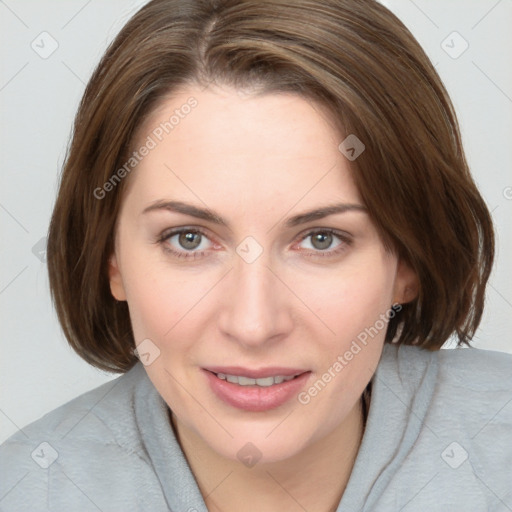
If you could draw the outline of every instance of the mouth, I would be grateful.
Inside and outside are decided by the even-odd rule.
[[[309,371],[305,369],[275,366],[256,369],[247,368],[239,366],[211,366],[203,369],[212,373],[218,378],[233,384],[237,384],[241,386],[252,386],[267,387],[271,386],[292,380]]]
[[[253,370],[236,367],[222,368],[202,368],[211,389],[217,397],[230,406],[246,411],[261,412],[277,408],[285,404],[298,394],[305,385],[311,374],[309,370],[285,368],[269,368],[258,370]]]
[[[240,375],[232,375],[219,372],[218,373],[212,372],[218,378],[227,382],[241,386],[252,386],[267,387],[271,386],[292,380],[298,377],[300,374],[290,376],[278,375],[260,378],[251,378],[246,376]]]

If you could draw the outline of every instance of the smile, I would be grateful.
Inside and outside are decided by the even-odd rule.
[[[216,368],[201,369],[211,390],[224,404],[237,409],[255,412],[260,412],[272,410],[290,403],[305,386],[312,374],[311,371],[279,367],[261,369],[257,370],[239,367],[216,367]]]
[[[268,387],[276,384],[280,384],[286,381],[296,378],[296,376],[286,376],[280,375],[261,378],[253,378],[242,376],[225,374],[223,373],[216,373],[217,377],[222,380],[226,380],[228,382],[233,384],[237,384],[241,386],[253,386]]]

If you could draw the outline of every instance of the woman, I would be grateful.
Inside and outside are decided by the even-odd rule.
[[[63,330],[73,349],[93,366],[125,375],[64,405],[18,433],[2,446],[2,510],[341,511],[368,510],[512,510],[512,381],[512,356],[474,349],[438,351],[451,335],[467,346],[479,323],[494,252],[492,219],[469,173],[451,101],[431,64],[408,30],[386,9],[374,1],[153,0],[133,16],[109,48],[89,82],[81,104],[50,227],[47,253],[52,294]]]

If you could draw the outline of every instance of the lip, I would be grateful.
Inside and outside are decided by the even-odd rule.
[[[262,378],[281,375],[287,377],[301,374],[307,372],[307,370],[297,368],[273,367],[268,367],[257,369],[250,369],[238,366],[211,366],[203,368],[206,370],[215,373],[222,373],[230,375],[244,376],[250,378]]]
[[[225,403],[237,409],[254,412],[262,412],[278,408],[297,396],[311,375],[310,371],[276,367],[253,370],[237,367],[211,367],[202,371],[206,378],[211,389],[215,395]],[[286,376],[299,375],[294,379],[267,387],[256,386],[241,386],[218,378],[214,373],[221,373],[245,376],[251,378],[261,378],[280,375]]]

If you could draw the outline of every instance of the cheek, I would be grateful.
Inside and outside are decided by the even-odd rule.
[[[355,264],[341,270],[329,280],[314,288],[314,293],[310,289],[308,300],[317,305],[315,312],[332,331],[326,335],[318,336],[318,330],[323,328],[323,332],[328,332],[321,325],[316,332],[316,355],[321,357],[321,361],[316,370],[315,381],[297,397],[299,402],[309,408],[310,414],[325,418],[322,432],[326,432],[338,425],[357,401],[374,373],[381,355],[387,326],[385,313],[390,312],[396,263],[389,254],[378,251],[369,258],[362,258]],[[303,286],[302,292],[307,294],[307,287]]]
[[[355,262],[342,266],[337,270],[317,276],[314,280],[309,276],[297,274],[297,294],[304,298],[304,302],[311,307],[320,319],[324,322],[338,342],[348,342],[362,331],[372,326],[382,315],[389,311],[393,297],[393,287],[396,270],[396,263],[393,257],[387,253],[380,250],[359,258]]]
[[[173,268],[161,256],[149,262],[148,258],[133,256],[125,261],[124,271],[126,276],[125,285],[127,299],[134,336],[137,343],[144,339],[149,338],[162,348],[169,340],[173,339],[173,347],[177,348],[176,344],[181,340],[187,340],[182,331],[189,331],[200,327],[201,316],[196,314],[202,310],[208,303],[205,299],[215,284],[214,276],[207,272],[196,274]]]
[[[123,262],[123,279],[132,326],[136,342],[146,338],[155,339],[161,339],[179,318],[186,298],[182,295],[187,292],[187,288],[183,282],[172,278],[162,262],[147,258],[147,254],[134,246],[133,250],[126,250]],[[180,300],[175,299],[180,296]]]

